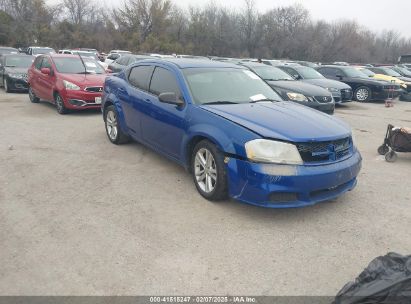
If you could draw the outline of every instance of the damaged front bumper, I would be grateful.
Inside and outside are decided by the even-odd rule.
[[[331,164],[307,165],[284,165],[253,163],[247,160],[242,160],[234,158],[226,158],[229,183],[229,192],[231,197],[237,200],[247,203],[270,208],[291,208],[309,206],[327,200],[333,199],[354,188],[357,182],[356,178],[361,168],[362,159],[359,152],[355,151],[353,155],[347,159]]]

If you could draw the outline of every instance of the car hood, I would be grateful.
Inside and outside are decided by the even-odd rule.
[[[351,132],[350,128],[347,124],[336,118],[305,106],[300,105],[292,102],[280,102],[270,103],[262,102],[253,104],[207,105],[202,105],[201,108],[220,116],[244,127],[265,138],[269,138],[292,142],[324,141],[338,139],[350,136]]]
[[[283,91],[299,93],[304,95],[311,96],[328,96],[331,94],[326,90],[318,86],[307,83],[292,80],[288,81],[284,81],[280,80],[282,81],[267,81],[267,82],[272,88],[277,89],[283,90]]]
[[[343,89],[350,89],[351,87],[346,84],[339,81],[328,79],[318,78],[320,79],[306,79],[302,80],[303,82],[318,86],[325,88],[335,88],[340,90]]]
[[[5,70],[6,73],[9,74],[7,73],[22,74],[27,74],[28,72],[28,68],[11,67],[6,67]]]
[[[390,82],[394,82],[400,84],[404,84],[404,80],[403,82],[401,79],[386,75],[380,74],[375,74],[372,78],[380,80],[382,80]]]
[[[103,86],[105,79],[108,75],[109,74],[59,74],[59,78],[62,80],[65,80],[73,83],[80,86]]]

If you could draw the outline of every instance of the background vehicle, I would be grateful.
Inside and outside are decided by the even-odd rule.
[[[392,83],[399,84],[402,89],[407,90],[407,83],[395,77],[383,74],[377,74],[372,71],[368,68],[356,67],[357,69],[369,77],[372,78],[380,80],[383,80]]]
[[[122,55],[126,54],[130,54],[132,53],[128,51],[118,50],[113,50],[107,55],[107,59],[106,57],[105,61],[107,64],[108,65],[122,56]]]
[[[121,71],[126,67],[131,64],[141,60],[147,59],[151,59],[153,58],[149,56],[139,55],[129,54],[125,54],[110,64],[108,65],[108,69],[110,69],[113,73],[117,73]]]
[[[28,55],[37,56],[44,54],[51,54],[56,53],[54,49],[47,47],[38,47],[30,46],[29,48],[28,46],[27,53]]]
[[[103,68],[107,70],[108,68],[108,64],[104,62],[101,62],[101,61],[98,56],[95,52],[79,50],[70,50],[64,49],[66,50],[59,50],[58,53],[61,54],[68,54],[79,55],[86,58],[91,58],[99,62],[99,63]]]
[[[390,66],[391,69],[398,73],[402,76],[404,77],[411,78],[411,71],[408,69],[403,67],[397,66]]]
[[[27,77],[28,69],[32,64],[35,57],[26,55],[18,54],[8,54],[0,57],[0,83],[4,88],[6,92],[17,91],[26,91],[28,88]]]
[[[388,98],[394,98],[399,96],[402,92],[402,90],[399,85],[393,84],[385,81],[373,79],[353,67],[328,65],[329,66],[320,66],[317,70],[324,76],[329,79],[337,80],[346,83],[354,90],[353,99],[360,102],[365,102],[373,100],[384,100]]]
[[[297,81],[288,74],[279,68],[258,63],[243,63],[242,65],[246,67],[255,73],[264,80],[285,100],[291,101],[316,109],[329,114],[334,114],[335,103],[330,92],[318,86]]]
[[[80,110],[94,108],[100,108],[101,102],[102,87],[106,76],[106,72],[96,60],[89,58],[81,58],[75,55],[50,54],[38,56],[29,70],[29,95],[31,102],[36,103],[41,99],[55,104],[57,109],[58,113],[63,114],[67,113],[69,109]]]
[[[9,47],[6,47],[0,46],[0,56],[7,54],[17,54],[19,53],[18,49],[13,48]]]
[[[388,67],[370,67],[368,69],[377,74],[379,74],[394,77],[397,79],[401,80],[408,83],[411,83],[411,78],[408,78],[403,76],[397,72],[392,69]]]
[[[185,167],[193,174],[193,181],[199,193],[208,200],[221,200],[229,196],[244,202],[266,207],[279,208],[298,207],[310,205],[336,197],[354,188],[361,165],[361,156],[353,144],[349,127],[339,120],[295,103],[278,101],[279,97],[268,85],[252,72],[239,66],[219,62],[175,59],[171,60],[149,60],[131,65],[121,72],[107,78],[104,87],[102,110],[108,139],[114,144],[125,143],[131,138],[148,146]]]
[[[281,69],[291,75],[294,79],[322,87],[328,90],[332,95],[334,99],[335,103],[348,102],[352,100],[352,90],[350,86],[342,82],[325,78],[325,77],[314,69],[310,67],[302,66],[277,66]]]

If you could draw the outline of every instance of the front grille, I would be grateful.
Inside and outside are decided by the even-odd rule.
[[[343,139],[332,141],[320,142],[302,143],[298,143],[297,147],[304,162],[310,162],[333,161],[338,160],[350,155],[352,148],[352,140],[348,137]]]
[[[103,92],[103,87],[101,86],[98,86],[94,87],[87,87],[86,86],[85,91],[97,93]]]
[[[317,102],[322,103],[327,103],[332,102],[333,98],[330,96],[314,96],[314,98]]]
[[[341,92],[342,100],[351,100],[352,98],[353,93],[351,89],[342,89]]]

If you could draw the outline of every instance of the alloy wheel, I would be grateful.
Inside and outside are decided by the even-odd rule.
[[[56,105],[58,112],[62,112],[64,106],[63,103],[62,98],[59,96],[57,96],[56,99]]]
[[[106,125],[107,133],[109,137],[112,141],[115,141],[117,139],[118,131],[118,126],[117,121],[116,114],[114,111],[110,110],[107,112],[106,119]]]
[[[215,160],[212,154],[209,150],[205,148],[201,148],[196,154],[194,161],[194,172],[197,183],[201,190],[205,192],[205,193],[209,193],[213,192],[216,186],[217,182],[217,169]]]
[[[356,97],[358,101],[364,101],[368,99],[369,93],[367,89],[363,88],[364,89],[359,89],[356,94]]]

